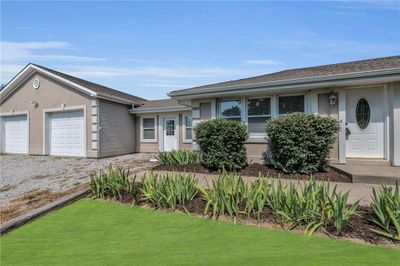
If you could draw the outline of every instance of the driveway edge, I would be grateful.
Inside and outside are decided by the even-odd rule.
[[[74,193],[73,193],[51,203],[34,210],[31,212],[18,217],[11,220],[7,222],[0,226],[0,235],[4,235],[4,234],[25,224],[49,212],[60,208],[68,205],[82,198],[88,194],[91,188],[87,188]]]

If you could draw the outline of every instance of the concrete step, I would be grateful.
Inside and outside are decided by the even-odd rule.
[[[374,165],[364,164],[366,165],[358,164],[333,164],[330,166],[351,177],[353,183],[365,183],[374,184],[391,185],[395,185],[397,180],[400,184],[400,167],[396,167],[384,165]]]
[[[355,158],[347,158],[346,160],[347,164],[354,165],[375,165],[386,166],[390,166],[390,161],[382,159],[373,159]]]

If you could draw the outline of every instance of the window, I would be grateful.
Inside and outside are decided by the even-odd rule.
[[[234,120],[241,121],[241,101],[239,100],[230,100],[228,101],[220,101],[219,104],[220,117],[222,118]]]
[[[184,135],[184,140],[185,142],[189,142],[192,141],[192,118],[190,116],[186,116],[185,114],[184,119],[185,119],[184,124],[185,125],[184,130],[185,130]]]
[[[301,95],[297,96],[289,96],[279,97],[279,115],[282,115],[297,112],[304,112],[304,95]]]
[[[370,109],[368,101],[364,98],[361,98],[358,102],[356,107],[356,111],[355,116],[356,114],[356,120],[357,124],[361,130],[365,130],[368,126],[370,122]]]
[[[248,102],[248,129],[249,133],[264,134],[265,132],[265,127],[266,121],[271,119],[271,99],[269,98],[262,98],[258,99],[249,99]]]
[[[154,117],[148,118],[150,117],[146,117],[142,118],[142,141],[156,141],[156,118]]]

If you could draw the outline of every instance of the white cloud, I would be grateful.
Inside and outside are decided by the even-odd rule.
[[[111,67],[89,66],[78,66],[68,72],[68,73],[82,77],[108,77],[129,76],[136,77],[134,76],[146,77],[181,78],[208,78],[221,77],[235,75],[242,75],[250,72],[245,69],[223,68],[200,68],[178,67],[174,68],[170,67],[144,67],[122,68]]]
[[[254,59],[252,60],[246,60],[245,62],[246,64],[261,65],[279,65],[283,64],[281,62],[269,59]]]
[[[0,41],[1,57],[1,61],[11,63],[19,62],[38,61],[51,61],[74,62],[84,62],[103,61],[106,59],[102,58],[98,58],[82,56],[60,54],[58,53],[52,53],[49,51],[56,50],[72,50],[73,46],[67,42],[56,41],[44,42],[14,42]]]

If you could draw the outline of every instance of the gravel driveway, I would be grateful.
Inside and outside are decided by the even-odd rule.
[[[4,207],[12,200],[28,192],[41,189],[48,189],[54,192],[61,192],[83,184],[88,182],[90,173],[95,170],[104,169],[111,163],[114,165],[121,165],[130,169],[130,173],[142,171],[154,165],[154,163],[149,161],[155,154],[144,154],[138,153],[100,159],[75,158],[42,156],[18,155],[0,155],[0,207]]]

